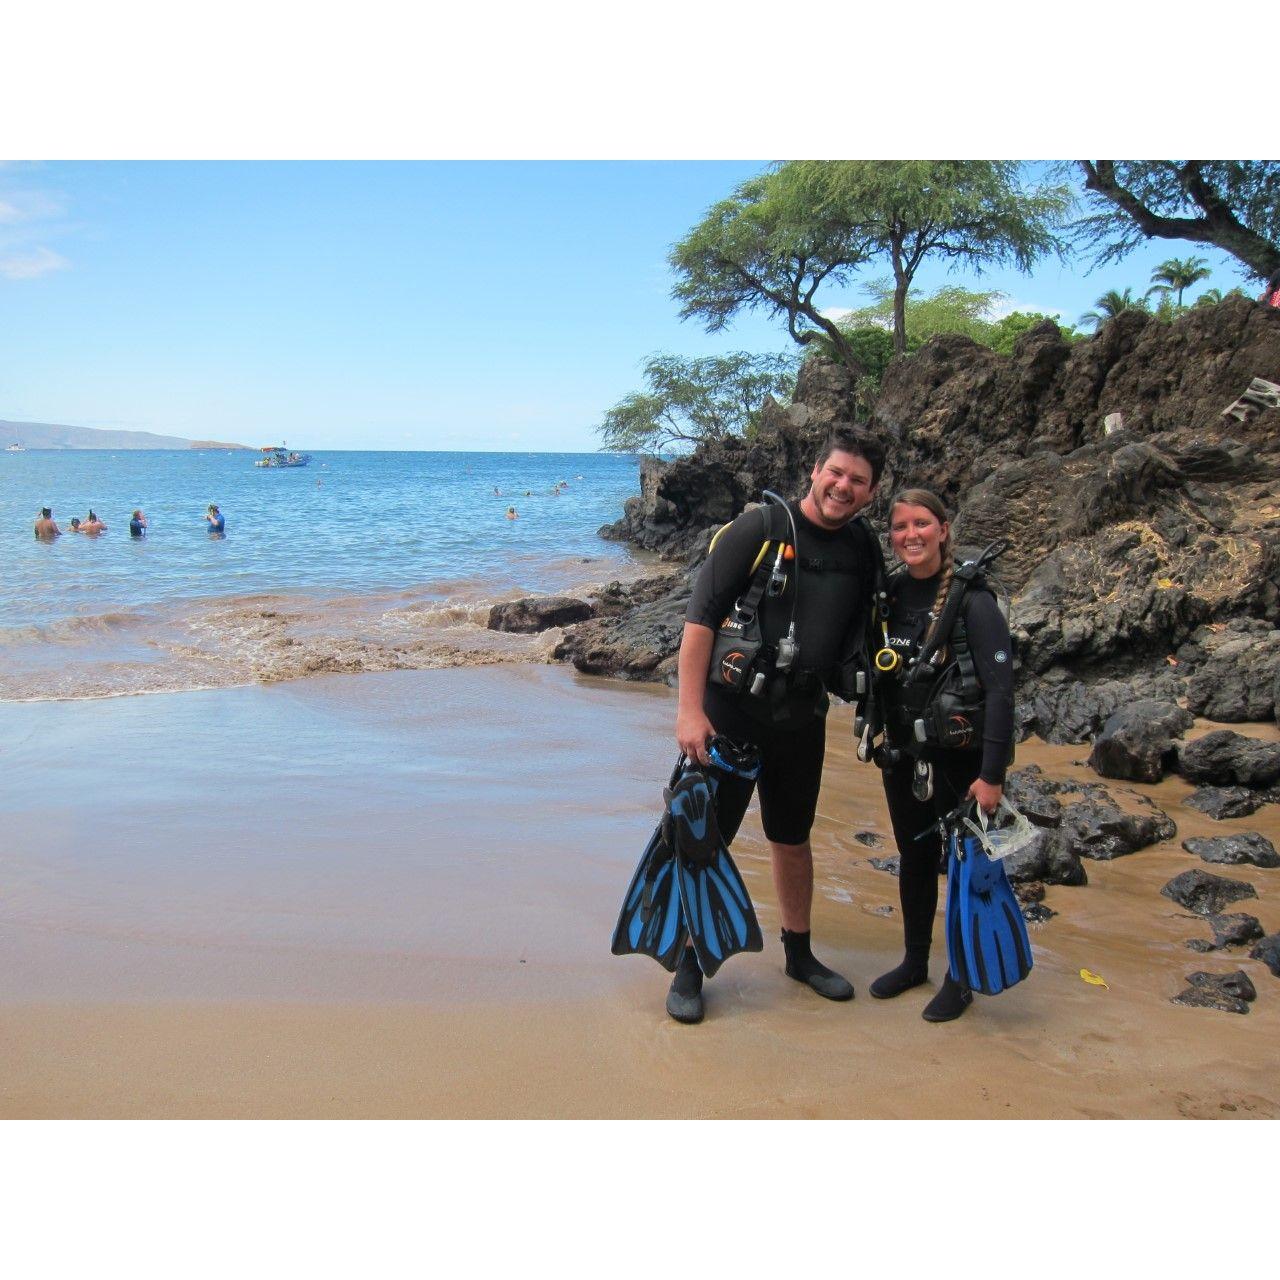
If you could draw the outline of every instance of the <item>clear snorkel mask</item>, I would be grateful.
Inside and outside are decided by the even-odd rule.
[[[974,836],[990,860],[998,861],[1028,846],[1035,837],[1036,827],[1003,796],[994,814],[989,815],[978,805],[972,806],[976,818],[967,814],[961,818],[960,825]]]

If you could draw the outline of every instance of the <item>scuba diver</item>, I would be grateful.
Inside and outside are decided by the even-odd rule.
[[[899,888],[905,938],[905,957],[900,965],[876,979],[869,988],[874,998],[889,999],[926,982],[938,893],[940,833],[956,826],[961,809],[993,814],[1000,805],[1014,738],[1012,645],[1008,626],[982,570],[1004,547],[997,543],[973,563],[954,564],[950,524],[941,501],[929,490],[907,489],[895,496],[888,515],[891,547],[903,565],[885,580],[872,621],[870,698],[862,704],[856,730],[861,738],[859,757],[879,764],[900,860]],[[993,993],[987,983],[970,977],[954,964],[921,1016],[938,1023],[959,1018],[972,1001],[972,986]],[[993,926],[1006,930],[1006,949],[1022,945],[1021,957],[1030,969],[1029,948],[1020,912],[1015,922],[1006,918],[1011,889],[999,904],[1000,917]],[[998,879],[1007,887],[1002,864],[995,863]]]
[[[843,693],[842,666],[851,636],[862,639],[879,553],[875,538],[856,516],[872,499],[884,465],[884,449],[871,435],[839,426],[829,434],[814,465],[808,494],[793,503],[766,492],[766,505],[746,510],[717,534],[693,586],[678,658],[679,700],[675,734],[682,756],[695,768],[713,765],[709,745],[718,735],[756,751],[758,773],[721,769],[714,800],[718,831],[726,847],[732,841],[758,785],[763,831],[769,844],[781,919],[786,974],[831,1001],[852,999],[853,985],[813,957],[810,940],[813,870],[809,836],[816,810],[824,756],[827,688]],[[675,973],[666,1002],[667,1013],[678,1022],[698,1023],[704,1015],[699,947],[690,942],[675,957]]]

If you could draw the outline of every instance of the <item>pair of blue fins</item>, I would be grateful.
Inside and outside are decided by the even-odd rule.
[[[764,942],[749,894],[720,833],[714,804],[719,783],[726,774],[754,781],[761,765],[755,751],[718,736],[707,747],[711,765],[705,770],[682,754],[664,791],[665,808],[628,887],[613,936],[611,953],[649,955],[668,971],[674,971],[687,943],[693,946],[703,975],[711,978],[727,958],[742,951],[762,951]],[[950,974],[959,984],[992,996],[1025,979],[1034,962],[1025,923],[1001,858],[988,856],[989,842],[975,824],[965,821],[968,801],[941,820],[948,846],[946,937]]]
[[[760,758],[753,748],[740,746],[721,736],[708,743],[709,768],[680,755],[664,795],[665,809],[629,885],[613,936],[612,953],[651,955],[664,969],[674,972],[687,943],[693,945],[702,973],[711,978],[727,958],[742,951],[762,951],[763,940],[750,896],[722,837],[716,815],[716,794],[721,781],[728,774],[751,781],[759,775]]]
[[[1034,963],[1024,918],[1006,871],[998,842],[966,816],[974,806],[967,801],[941,820],[947,843],[946,939],[950,974],[954,980],[982,994],[995,995],[1025,979]]]

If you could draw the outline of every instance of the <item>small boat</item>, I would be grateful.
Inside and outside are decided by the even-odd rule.
[[[26,451],[26,447],[18,443],[12,443],[6,447],[6,451],[11,452],[22,452]]]
[[[255,466],[265,468],[296,467],[308,465],[312,459],[309,454],[288,450],[287,445],[279,446],[262,446],[259,451],[265,456],[255,461]]]

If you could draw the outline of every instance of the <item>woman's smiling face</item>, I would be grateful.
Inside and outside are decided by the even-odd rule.
[[[890,514],[890,536],[892,548],[914,578],[930,578],[941,569],[942,545],[949,533],[949,522],[942,522],[925,506],[902,502],[894,505]]]

